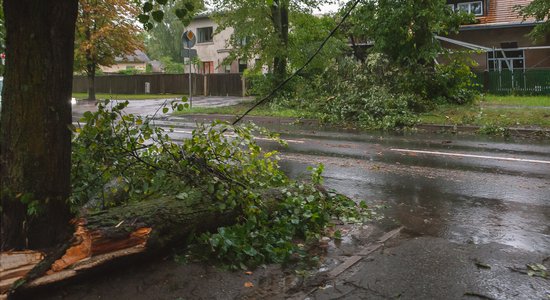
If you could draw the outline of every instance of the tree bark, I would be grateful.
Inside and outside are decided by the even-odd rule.
[[[72,216],[67,200],[70,193],[71,141],[71,106],[70,101],[72,86],[73,58],[75,24],[78,5],[78,0],[49,1],[37,0],[4,0],[6,35],[6,67],[2,100],[1,125],[1,163],[0,177],[2,194],[1,199],[2,210],[1,217],[1,250],[16,249],[41,249],[50,247],[68,239],[72,229],[68,224]]]
[[[241,209],[230,209],[219,211],[214,209],[216,200],[208,199],[192,199],[182,200],[167,197],[159,199],[133,203],[88,215],[77,220],[75,233],[69,244],[60,251],[57,257],[44,257],[39,253],[0,253],[6,261],[16,260],[18,255],[22,257],[20,265],[12,263],[4,272],[7,276],[0,278],[0,295],[7,292],[10,286],[17,280],[24,277],[25,282],[16,292],[20,292],[83,275],[102,265],[114,263],[129,256],[146,256],[185,242],[190,235],[214,230],[219,227],[233,224],[239,221]],[[284,197],[281,189],[270,189],[262,192],[262,198],[268,209],[272,209]],[[29,263],[29,255],[35,258]]]
[[[273,72],[277,82],[283,81],[286,76],[287,56],[289,23],[288,16],[289,12],[288,9],[288,5],[289,5],[287,0],[274,0],[271,6],[272,22],[281,48],[277,55],[274,57],[273,66]]]
[[[96,100],[95,83],[95,73],[96,69],[95,64],[88,64],[86,74],[87,72],[88,90],[88,100]]]

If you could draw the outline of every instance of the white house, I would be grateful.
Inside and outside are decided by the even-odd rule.
[[[242,73],[245,69],[253,64],[255,60],[246,61],[240,60],[236,60],[226,65],[224,61],[229,55],[230,49],[227,48],[227,43],[233,33],[233,28],[227,28],[220,32],[214,35],[218,26],[215,21],[210,18],[208,14],[203,14],[195,17],[186,29],[194,32],[196,36],[196,43],[193,49],[197,51],[197,55],[200,62],[197,72],[202,74],[217,73]]]

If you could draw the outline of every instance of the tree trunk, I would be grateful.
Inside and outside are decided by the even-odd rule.
[[[88,90],[88,100],[96,100],[95,83],[95,70],[96,72],[95,64],[88,64],[86,74],[87,72]]]
[[[90,48],[86,49],[86,70],[88,82],[88,100],[96,101],[95,88],[95,78],[96,64]],[[85,34],[87,42],[92,43],[92,33],[90,28],[86,28]],[[84,18],[87,18],[87,13],[84,12]]]
[[[288,37],[289,26],[288,13],[288,0],[274,0],[271,6],[272,22],[277,36],[279,40],[280,50],[274,58],[273,65],[273,72],[277,82],[283,81],[286,76],[287,59]]]
[[[16,280],[25,277],[25,282],[18,291],[23,291],[80,276],[102,265],[110,265],[129,256],[146,256],[185,242],[190,235],[214,230],[219,227],[236,223],[242,212],[238,209],[219,211],[215,210],[216,199],[194,199],[182,200],[167,197],[160,199],[133,203],[88,215],[78,220],[74,236],[71,243],[67,243],[57,257],[44,258],[41,253],[17,252],[0,253],[0,257],[8,262],[17,260],[21,262],[6,264],[5,276],[0,279],[0,294],[5,293]],[[279,188],[262,191],[262,197],[268,208],[272,209],[283,197],[283,192]]]
[[[72,86],[73,58],[75,24],[78,4],[78,0],[49,1],[37,0],[4,0],[6,36],[6,55],[7,59],[2,100],[1,127],[1,203],[2,207],[1,224],[1,250],[29,248],[34,249],[47,248],[66,240],[70,235],[72,229],[67,223],[72,217],[67,200],[70,194],[71,140],[71,106],[70,101]]]

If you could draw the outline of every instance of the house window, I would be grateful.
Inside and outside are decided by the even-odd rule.
[[[462,11],[468,13],[474,14],[476,16],[482,16],[483,14],[483,2],[481,1],[473,1],[475,2],[458,3],[456,7],[458,11]]]
[[[213,42],[213,27],[204,27],[202,28],[197,28],[197,41],[198,43],[202,43]]]
[[[525,57],[524,50],[497,50],[493,51],[489,51],[487,55],[488,55],[488,65],[489,71],[500,71],[507,70],[511,71],[516,70],[524,70],[525,66]]]
[[[239,73],[243,73],[247,68],[247,61],[245,60],[239,59],[238,64],[239,62]]]

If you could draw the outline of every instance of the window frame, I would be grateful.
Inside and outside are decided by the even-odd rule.
[[[208,26],[204,27],[201,27],[197,28],[197,43],[200,44],[209,43],[213,43],[214,34],[214,30],[213,26]],[[209,34],[210,32],[210,39],[208,40],[201,41],[201,37],[205,36],[203,35],[205,34],[201,35],[201,31],[203,30],[207,30],[210,29]]]
[[[470,13],[477,17],[482,16],[484,16],[485,11],[484,6],[484,1],[472,1],[468,2],[464,2],[456,3],[456,7],[455,11],[465,11],[466,13]],[[478,14],[474,13],[472,10],[472,5],[474,4],[479,4],[481,8],[481,12]],[[462,7],[463,5],[467,5],[468,9],[466,10],[461,9],[461,5]]]
[[[510,71],[519,70],[525,70],[526,66],[525,49],[496,49],[493,51],[487,51],[487,71],[499,71],[506,70]],[[521,52],[520,56],[508,57],[505,52],[511,53],[509,52]],[[514,68],[514,61],[522,61],[522,68]],[[502,62],[505,62],[508,67],[506,68],[502,68]],[[501,52],[504,52],[504,57],[498,57]],[[508,65],[508,64],[511,64],[511,70]],[[495,58],[493,53],[497,54]]]

